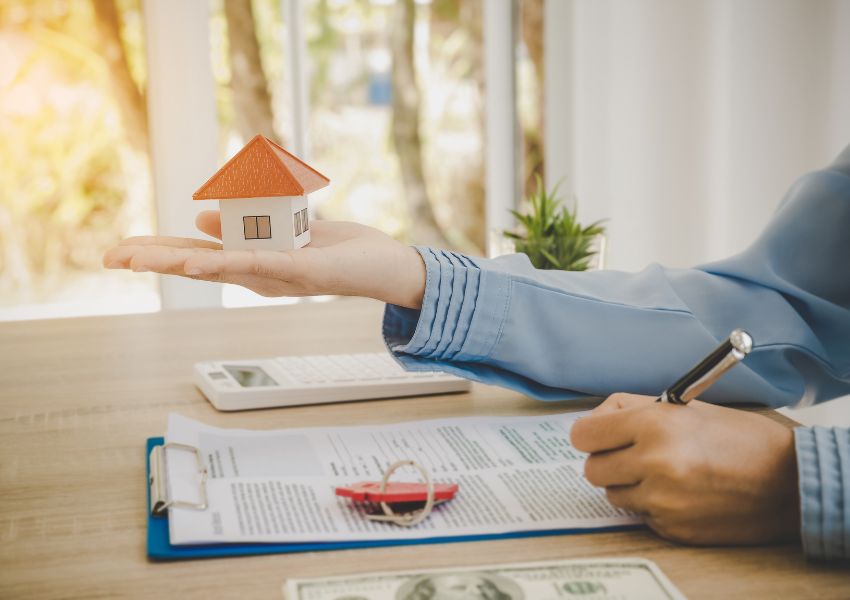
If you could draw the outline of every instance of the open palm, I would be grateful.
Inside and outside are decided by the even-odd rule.
[[[366,296],[412,308],[419,308],[424,290],[424,265],[417,252],[375,229],[354,222],[311,221],[311,243],[304,248],[288,251],[240,250],[223,250],[220,243],[207,240],[161,236],[130,237],[106,252],[103,258],[104,265],[108,268],[150,271],[208,281],[238,284],[264,296],[301,296],[331,294]],[[221,240],[220,215],[218,211],[204,211],[197,216],[196,225],[204,233]]]

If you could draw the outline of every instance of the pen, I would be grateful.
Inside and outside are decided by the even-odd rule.
[[[753,349],[753,339],[747,332],[741,329],[735,329],[725,341],[660,395],[656,401],[684,405],[711,387],[719,378],[740,361]]]

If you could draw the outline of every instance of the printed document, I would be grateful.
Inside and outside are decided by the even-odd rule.
[[[583,478],[584,455],[569,443],[571,425],[586,412],[542,416],[453,418],[373,426],[330,427],[257,431],[215,428],[176,414],[170,414],[166,441],[199,447],[208,472],[207,486],[207,509],[169,508],[170,542],[174,545],[251,542],[300,542],[410,539],[475,535],[542,530],[600,528],[640,523],[639,517],[608,504],[604,491],[593,487]],[[434,481],[459,483],[459,491],[453,500],[436,506],[429,517],[412,528],[372,521],[364,516],[365,507],[333,493],[336,487],[364,481],[380,481],[389,464],[411,458],[427,469]],[[201,497],[196,461],[192,453],[173,448],[167,451],[168,490],[172,498],[196,503]],[[406,467],[395,472],[391,481],[420,481],[418,472]]]

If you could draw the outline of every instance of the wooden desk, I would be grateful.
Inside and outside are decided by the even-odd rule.
[[[581,404],[544,404],[505,390],[477,385],[471,394],[270,410],[225,414],[212,409],[191,382],[191,367],[195,361],[223,358],[246,358],[308,352],[348,352],[380,349],[379,325],[382,307],[376,302],[348,299],[331,303],[251,309],[174,312],[162,314],[0,324],[0,598],[111,598],[115,597],[180,598],[280,598],[284,578],[344,574],[381,569],[422,568],[594,556],[641,556],[654,560],[689,598],[733,597],[846,598],[850,595],[850,573],[840,568],[807,564],[797,546],[705,549],[678,547],[644,531],[177,562],[149,563],[145,556],[145,438],[164,433],[167,413],[174,411],[220,426],[253,428],[361,424],[478,414],[537,414],[589,407]]]

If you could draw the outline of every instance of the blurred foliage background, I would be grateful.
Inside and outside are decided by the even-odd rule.
[[[100,261],[103,250],[125,236],[156,232],[147,138],[145,40],[141,0],[4,0],[0,5],[0,199],[0,318],[153,310],[159,308],[155,277],[102,271]],[[331,177],[333,186],[311,198],[320,218],[350,219],[376,226],[407,242],[447,246],[478,254],[484,251],[484,102],[482,0],[306,0],[306,35],[308,50],[310,163]],[[291,81],[284,52],[285,32],[280,0],[210,0],[211,67],[215,77],[222,163],[258,131],[286,145],[292,131],[290,104]],[[515,50],[526,191],[534,192],[536,176],[542,173],[542,0],[518,0],[520,42]],[[26,311],[26,307],[48,307],[41,311]]]
[[[100,265],[102,250],[127,235],[151,233],[154,229],[147,150],[145,101],[143,95],[145,76],[141,11],[138,0],[113,2],[4,1],[0,6],[0,143],[0,307],[48,305],[47,315],[62,311],[69,304],[100,306],[98,313],[157,309],[158,303],[154,277],[104,277]],[[30,313],[9,311],[12,316]]]

